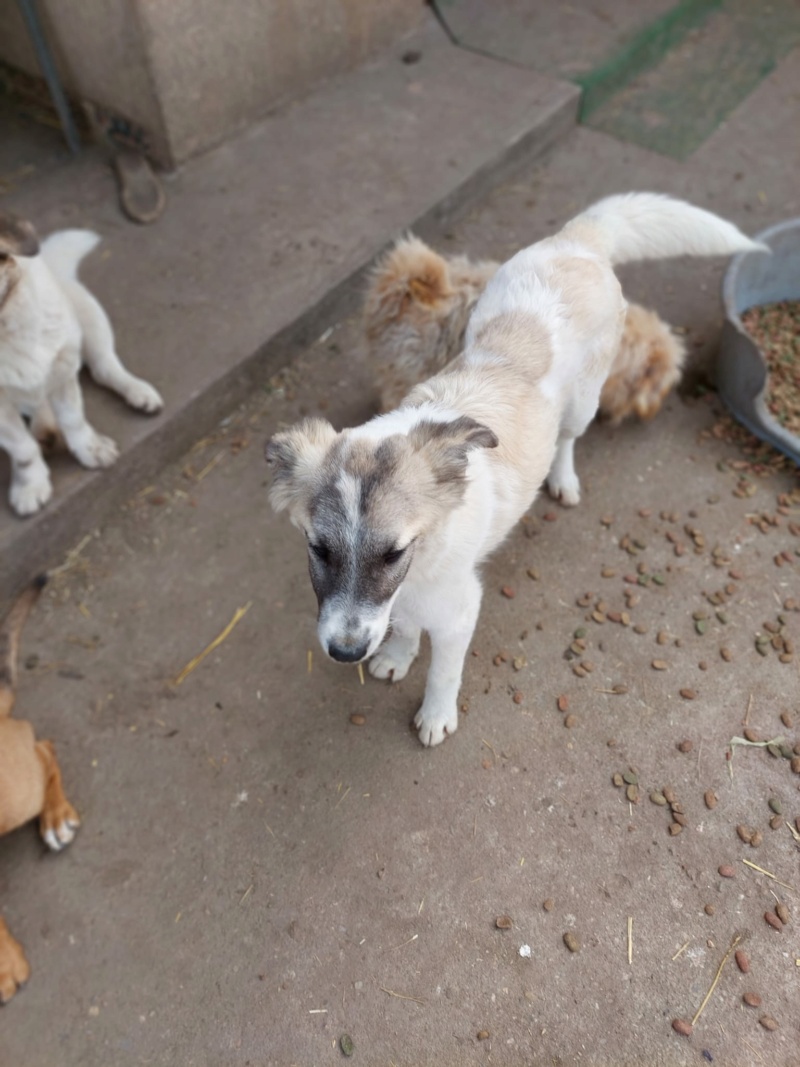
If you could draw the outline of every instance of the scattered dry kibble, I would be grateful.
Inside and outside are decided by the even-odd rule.
[[[350,722],[354,725],[359,726],[363,726],[366,721],[365,715],[358,713],[354,713],[350,715]]]
[[[750,964],[749,959],[746,954],[742,949],[738,949],[735,953],[735,961],[740,971],[745,974],[749,972],[750,968]]]
[[[513,599],[516,595],[515,590],[512,586],[506,585],[501,588],[501,592],[503,596],[509,599]]]
[[[691,688],[682,688],[678,691],[681,697],[686,700],[692,700],[696,699],[697,695],[696,691]]]
[[[572,932],[568,930],[563,936],[564,943],[571,953],[576,953],[580,951],[581,945],[580,941],[576,935]]]
[[[743,995],[742,999],[748,1006],[755,1007],[761,1007],[762,999],[759,994],[751,991],[746,991]]]
[[[513,695],[512,699],[515,704],[519,705],[523,703],[524,698],[524,694],[520,691],[516,690]]]
[[[489,1039],[490,1034],[488,1030],[481,1030],[477,1032],[477,1040],[482,1041]]]
[[[679,1018],[675,1018],[672,1022],[672,1028],[679,1034],[686,1037],[690,1036],[693,1030],[693,1026],[689,1021]]]
[[[781,931],[783,928],[783,924],[777,915],[772,912],[768,911],[764,913],[764,918],[768,925],[777,931]]]
[[[763,840],[763,835],[760,830],[757,829],[752,832],[751,837],[749,842],[750,846],[754,848],[758,847],[762,844]]]
[[[736,825],[736,831],[741,841],[746,844],[750,844],[753,834],[753,830],[743,824]]]
[[[639,797],[639,790],[637,785],[629,784],[626,788],[626,796],[630,803],[638,803]]]
[[[750,741],[752,743],[756,743],[761,740],[759,734],[753,728],[748,727],[744,729],[743,734],[746,740]]]
[[[780,799],[775,797],[771,797],[768,802],[768,805],[770,809],[774,814],[778,815],[782,815],[782,805]]]
[[[704,906],[704,911],[707,915],[712,916],[715,914],[716,909],[714,904],[709,903]]]
[[[652,791],[649,796],[650,801],[658,806],[666,806],[667,801],[662,792],[656,791]]]
[[[782,816],[774,815],[770,820],[769,824],[771,829],[774,831],[780,829],[783,824],[783,820]]]
[[[776,905],[775,911],[778,917],[785,926],[790,922],[790,914],[787,906],[781,902]]]
[[[666,661],[658,659],[653,660],[651,665],[653,669],[660,671],[667,670],[668,664]]]
[[[718,871],[721,877],[728,878],[735,878],[735,868],[731,865],[724,864],[724,865],[719,866]]]
[[[552,911],[554,907],[554,902],[552,898],[547,898],[543,903],[543,909],[548,912]]]
[[[793,719],[791,713],[785,710],[781,713],[780,717],[782,724],[787,728],[791,728],[793,725]]]
[[[619,772],[615,772],[612,776],[612,782],[616,788],[621,788],[625,784],[623,776]]]
[[[707,790],[704,794],[704,800],[706,807],[710,810],[715,808],[717,803],[717,797],[713,790]]]
[[[682,828],[681,824],[676,821],[669,824],[669,834],[672,836],[676,836],[682,832]]]
[[[510,916],[506,915],[501,915],[496,918],[495,923],[497,929],[504,930],[508,930],[512,928],[513,922]]]
[[[574,728],[578,723],[578,718],[575,714],[571,713],[565,716],[564,721],[564,726],[569,729]]]
[[[661,790],[668,803],[673,806],[677,801],[677,797],[674,790],[671,786],[666,786]]]
[[[569,708],[569,698],[563,694],[557,697],[557,706],[559,711],[563,713],[567,712]]]
[[[791,759],[790,766],[793,773],[800,775],[800,755],[796,755]]]
[[[763,1028],[769,1031],[775,1031],[778,1027],[778,1023],[773,1017],[766,1015],[760,1017],[759,1022]]]
[[[692,751],[693,747],[693,742],[689,739],[683,739],[678,745],[678,750],[682,753],[686,754]]]
[[[537,567],[529,567],[526,572],[528,577],[535,581],[540,579],[540,573]]]

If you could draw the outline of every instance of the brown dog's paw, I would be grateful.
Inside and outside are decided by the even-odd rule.
[[[30,966],[19,943],[12,937],[4,921],[0,918],[0,1004],[5,1004],[14,996],[18,989],[27,982],[30,974]]]
[[[40,835],[51,850],[60,851],[72,841],[80,824],[80,819],[74,808],[64,797],[57,802],[50,805],[45,808],[40,817],[39,826]]]

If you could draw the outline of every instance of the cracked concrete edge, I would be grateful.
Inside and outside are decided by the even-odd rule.
[[[20,520],[19,535],[0,559],[0,604],[5,603],[35,576],[53,565],[85,535],[105,522],[114,510],[207,432],[274,373],[291,362],[297,353],[314,343],[328,327],[357,311],[366,273],[397,235],[388,233],[357,267],[347,273],[290,323],[265,340],[254,352],[223,372],[200,393],[154,424],[152,433],[120,456],[112,472],[85,472],[57,495],[43,512],[29,520]],[[459,216],[490,191],[538,158],[576,126],[581,90],[565,81],[542,119],[510,139],[494,157],[487,159],[402,229],[412,230],[432,242]]]

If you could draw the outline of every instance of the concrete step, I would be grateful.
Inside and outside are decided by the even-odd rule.
[[[115,327],[119,353],[131,370],[153,382],[166,398],[165,412],[152,419],[132,413],[116,398],[86,383],[87,408],[93,425],[119,442],[122,456],[110,472],[87,473],[66,455],[53,460],[54,499],[39,515],[25,521],[14,517],[6,503],[7,466],[0,473],[0,598],[6,597],[63,553],[243,399],[299,349],[357,306],[363,271],[392,238],[407,227],[433,238],[458,212],[575,126],[579,91],[569,83],[456,48],[433,20],[373,64],[339,79],[190,164],[167,180],[168,208],[156,225],[141,228],[126,222],[118,210],[116,186],[105,160],[91,153],[5,198],[4,206],[35,221],[42,234],[64,227],[90,227],[103,235],[103,243],[85,263],[81,275],[106,307]]]

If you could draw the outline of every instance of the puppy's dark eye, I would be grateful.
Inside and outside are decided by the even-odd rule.
[[[330,551],[327,546],[320,544],[309,543],[310,550],[320,562],[325,563],[329,562],[330,558]]]
[[[391,565],[399,561],[405,553],[406,548],[398,548],[385,554],[383,558],[385,564]]]

